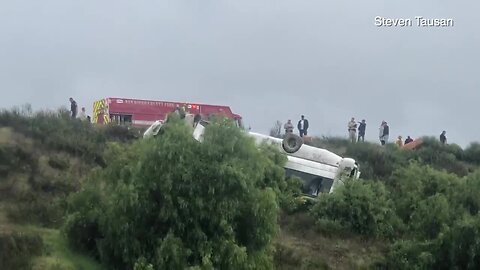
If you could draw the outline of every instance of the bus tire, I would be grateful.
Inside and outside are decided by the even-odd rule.
[[[286,153],[294,153],[298,151],[303,144],[303,139],[299,136],[292,133],[287,133],[285,137],[282,142],[282,147]]]

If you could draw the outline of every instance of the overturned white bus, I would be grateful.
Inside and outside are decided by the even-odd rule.
[[[302,138],[293,134],[289,134],[283,139],[281,139],[252,132],[248,132],[248,135],[255,139],[257,144],[268,143],[275,145],[281,152],[287,155],[288,160],[284,166],[287,176],[297,176],[303,180],[304,194],[311,196],[317,196],[321,193],[330,193],[339,185],[343,184],[344,180],[349,178],[354,179],[358,179],[360,175],[359,167],[355,160],[350,158],[344,158],[325,149],[315,147],[303,144]],[[202,121],[194,126],[193,121],[193,116],[186,115],[185,121],[195,127],[193,133],[193,137],[201,143],[203,140],[204,127],[209,123]],[[163,121],[157,121],[145,131],[144,138],[150,137],[156,135],[163,125]]]

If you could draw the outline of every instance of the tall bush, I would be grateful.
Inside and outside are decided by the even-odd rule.
[[[439,251],[436,257],[436,262],[435,269],[480,269],[480,219],[476,216],[465,215],[465,216],[459,218],[457,222],[453,225],[451,229],[445,231],[438,241]]]
[[[321,223],[327,221],[333,222],[354,232],[365,235],[378,236],[390,236],[395,232],[396,217],[387,191],[381,182],[365,181],[354,181],[347,181],[345,185],[338,188],[331,194],[321,196],[317,204],[312,208],[311,212],[317,221]]]
[[[424,217],[422,213],[415,211],[422,211],[426,212],[430,211],[429,205],[436,207],[440,204],[446,206],[437,210],[439,215],[431,218],[437,218],[444,217],[447,221],[452,213],[450,207],[457,190],[462,185],[459,179],[456,175],[436,170],[428,166],[421,165],[417,162],[413,162],[408,166],[399,169],[395,171],[392,177],[388,179],[387,184],[391,192],[392,198],[395,205],[397,214],[406,224],[410,223],[416,214],[419,222]],[[430,198],[440,193],[445,197]]]
[[[466,161],[471,162],[476,164],[480,164],[480,143],[476,142],[475,142],[473,143],[472,143],[466,148],[464,152],[465,158]]]
[[[284,181],[282,168],[257,149],[253,141],[229,123],[217,123],[209,125],[206,130],[203,144],[193,140],[189,128],[172,120],[165,127],[163,134],[154,139],[140,141],[123,149],[118,145],[113,145],[107,167],[93,179],[104,183],[86,192],[101,192],[104,199],[96,206],[102,208],[93,218],[87,214],[93,214],[86,205],[90,204],[89,195],[71,211],[70,220],[66,227],[71,242],[75,243],[78,237],[83,237],[82,244],[89,249],[89,238],[94,238],[96,243],[95,249],[104,263],[119,270],[152,265],[154,269],[183,269],[187,267],[230,269],[272,269],[272,240],[277,230],[277,192],[281,188],[272,184]],[[76,236],[71,230],[86,222],[97,224],[99,230],[88,236]],[[80,194],[73,197],[79,198]]]

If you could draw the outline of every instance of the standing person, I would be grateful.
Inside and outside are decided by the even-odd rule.
[[[293,123],[292,125],[290,118],[287,122],[287,123],[284,124],[285,134],[289,133],[293,133],[294,128]]]
[[[382,122],[379,128],[379,139],[382,145],[386,144],[385,143],[383,140],[383,133],[385,121],[382,121]]]
[[[83,121],[88,119],[87,118],[85,107],[82,107],[81,111],[79,115],[79,119]]]
[[[304,115],[301,115],[301,121],[300,119],[297,126],[299,130],[300,137],[303,137],[308,134],[307,133],[309,127],[309,123],[307,119],[305,119]]]
[[[409,136],[407,136],[407,137],[404,144],[406,145],[407,144],[413,142],[413,139]]]
[[[446,132],[447,131],[443,131],[440,136],[440,141],[442,144],[446,144],[447,143]]]
[[[364,119],[363,118],[362,122],[359,122],[358,133],[358,141],[360,141],[360,139],[363,143],[364,142],[364,138],[366,129],[366,120]]]
[[[384,144],[388,143],[389,133],[389,127],[387,122],[385,120],[383,131],[383,138]]]
[[[379,130],[379,137],[381,144],[381,145],[385,145],[388,141],[389,131],[389,126],[388,126],[386,121],[382,121],[382,123]]]
[[[348,124],[349,140],[353,143],[357,142],[356,141],[356,134],[357,124],[354,117],[352,117],[350,122]]]
[[[71,111],[70,109],[71,114],[71,118],[76,118],[77,114],[77,104],[75,100],[71,97],[69,98],[71,99],[69,99],[71,103]]]
[[[403,143],[402,136],[398,136],[397,141],[396,139],[396,144],[398,147],[402,147],[403,145]]]

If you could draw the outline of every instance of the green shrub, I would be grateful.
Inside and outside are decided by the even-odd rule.
[[[133,269],[136,270],[154,270],[153,265],[153,264],[147,262],[145,258],[143,257],[141,257],[135,264]]]
[[[422,138],[424,142],[419,149],[413,150],[409,150],[399,149],[395,144],[389,144],[382,146],[378,144],[366,142],[351,144],[347,139],[331,137],[325,137],[321,138],[314,138],[310,144],[316,147],[324,148],[340,155],[354,158],[359,162],[362,173],[362,178],[380,180],[390,177],[395,170],[407,166],[411,160],[420,162],[422,164],[428,164],[434,168],[438,169],[442,169],[460,176],[466,176],[469,172],[469,168],[465,163],[466,155],[461,147],[455,144],[444,145],[434,138],[428,137]],[[475,154],[471,151],[470,158]],[[471,162],[472,158],[466,161]]]
[[[423,166],[413,161],[409,166],[396,170],[391,178],[387,182],[396,210],[397,214],[406,225],[412,223],[412,213],[418,210],[418,220],[423,215],[421,211],[428,212],[428,209],[422,210],[425,207],[430,207],[428,205],[441,203],[446,207],[435,210],[442,217],[451,216],[452,212],[449,206],[455,196],[457,189],[461,187],[461,183],[458,177],[455,175],[436,170],[428,166]],[[432,202],[428,202],[429,198],[441,193],[445,197],[436,197]],[[454,204],[452,207],[456,207]],[[446,211],[443,213],[439,212]]]
[[[76,156],[82,157],[85,161],[101,163],[101,158],[106,142],[111,141],[130,142],[140,136],[139,130],[129,127],[114,125],[110,125],[97,127],[85,121],[81,121],[77,119],[71,120],[69,113],[66,109],[60,109],[56,111],[41,111],[33,113],[26,110],[9,110],[4,110],[0,112],[0,126],[7,126],[12,128],[19,133],[39,141],[42,148],[49,148],[49,150],[54,150],[63,151]]]
[[[387,257],[388,264],[387,262],[388,269],[409,270],[437,269],[433,267],[435,263],[436,257],[436,246],[434,242],[430,241],[401,240],[400,240],[397,240],[391,247]]]
[[[472,215],[477,215],[480,210],[480,169],[468,175],[468,176],[463,179],[462,185],[456,189],[456,193],[455,197],[452,201],[456,202],[462,206],[466,211]]]
[[[480,219],[469,215],[465,215],[460,217],[451,227],[444,227],[438,238],[424,241],[418,240],[400,240],[395,242],[390,249],[388,256],[389,269],[479,269],[480,265]]]
[[[302,198],[302,192],[303,182],[300,178],[296,177],[288,177],[281,182],[284,183],[282,187],[280,187],[277,193],[280,208],[285,212],[289,214],[292,214],[298,211],[303,211],[307,209],[311,204],[306,200]]]
[[[465,176],[468,172],[468,168],[461,162],[464,158],[464,154],[463,149],[459,146],[454,144],[448,145],[444,145],[440,143],[437,139],[430,137],[422,138],[423,142],[420,148],[415,151],[416,160],[420,161],[424,164],[428,164],[434,168],[441,170],[445,170],[451,173],[454,173],[460,176]]]
[[[119,141],[123,143],[132,141],[133,140],[140,138],[140,130],[133,127],[114,124],[110,124],[103,127],[103,132],[105,136],[108,141]]]
[[[331,194],[322,195],[319,199],[318,203],[314,206],[311,212],[318,222],[330,224],[335,227],[341,226],[348,228],[354,232],[365,235],[380,236],[391,236],[394,232],[396,219],[391,202],[388,197],[388,193],[383,184],[379,182],[363,181],[347,181],[345,185],[340,187]]]
[[[464,152],[465,160],[472,163],[476,164],[480,164],[480,143],[476,142],[472,143],[466,148]]]
[[[358,143],[356,144],[350,144],[347,149],[346,155],[355,159],[359,162],[362,173],[362,178],[369,179],[382,180],[391,176],[394,171],[398,168],[408,165],[408,161],[412,158],[410,151],[404,151],[391,144],[384,146],[368,143]]]
[[[408,225],[406,237],[410,240],[397,240],[390,250],[388,260],[392,269],[478,269],[480,260],[477,255],[480,251],[480,222],[477,215],[479,208],[480,177],[478,172],[460,180],[457,176],[414,163],[408,167],[396,171],[389,183],[399,217]]]
[[[95,257],[99,258],[96,240],[103,238],[100,232],[99,222],[100,216],[103,215],[102,211],[104,208],[104,200],[100,184],[102,184],[90,178],[89,181],[85,188],[80,192],[72,194],[67,201],[66,210],[67,216],[62,229],[63,232],[69,240],[70,245],[74,248]]]
[[[436,257],[436,262],[435,269],[480,269],[480,220],[477,216],[473,217],[469,215],[465,215],[456,222],[450,230],[445,230],[439,240],[439,251]]]
[[[409,224],[409,229],[412,233],[417,234],[417,239],[435,239],[439,233],[453,221],[453,215],[455,214],[451,209],[448,200],[445,195],[438,193],[423,200],[419,201],[412,213]]]
[[[107,157],[108,166],[92,179],[100,186],[86,191],[93,195],[74,195],[71,210],[65,230],[72,244],[78,243],[88,250],[98,250],[98,255],[105,264],[118,269],[128,269],[152,264],[155,269],[180,269],[191,266],[226,269],[272,269],[273,239],[278,229],[277,218],[278,209],[276,191],[281,187],[273,184],[284,181],[285,176],[281,167],[276,165],[274,160],[256,148],[254,141],[227,122],[208,125],[202,144],[192,138],[188,127],[170,119],[162,135],[152,139],[139,141],[130,146],[111,144]],[[82,231],[86,236],[77,235],[74,230],[89,222],[98,225],[98,231]],[[95,204],[95,210],[89,207],[92,196],[103,199]],[[91,239],[97,244],[95,248],[90,247]],[[101,196],[96,196],[94,190],[100,192]]]
[[[0,126],[7,126],[0,130],[0,174],[2,193],[15,202],[12,206],[7,208],[9,218],[16,222],[23,223],[35,223],[50,226],[56,226],[63,221],[63,200],[65,196],[79,189],[81,185],[83,174],[98,165],[105,165],[104,152],[108,141],[115,141],[125,144],[138,137],[135,129],[112,125],[97,127],[79,119],[72,120],[67,110],[47,111],[32,112],[29,106],[20,109],[4,110],[0,111]]]

